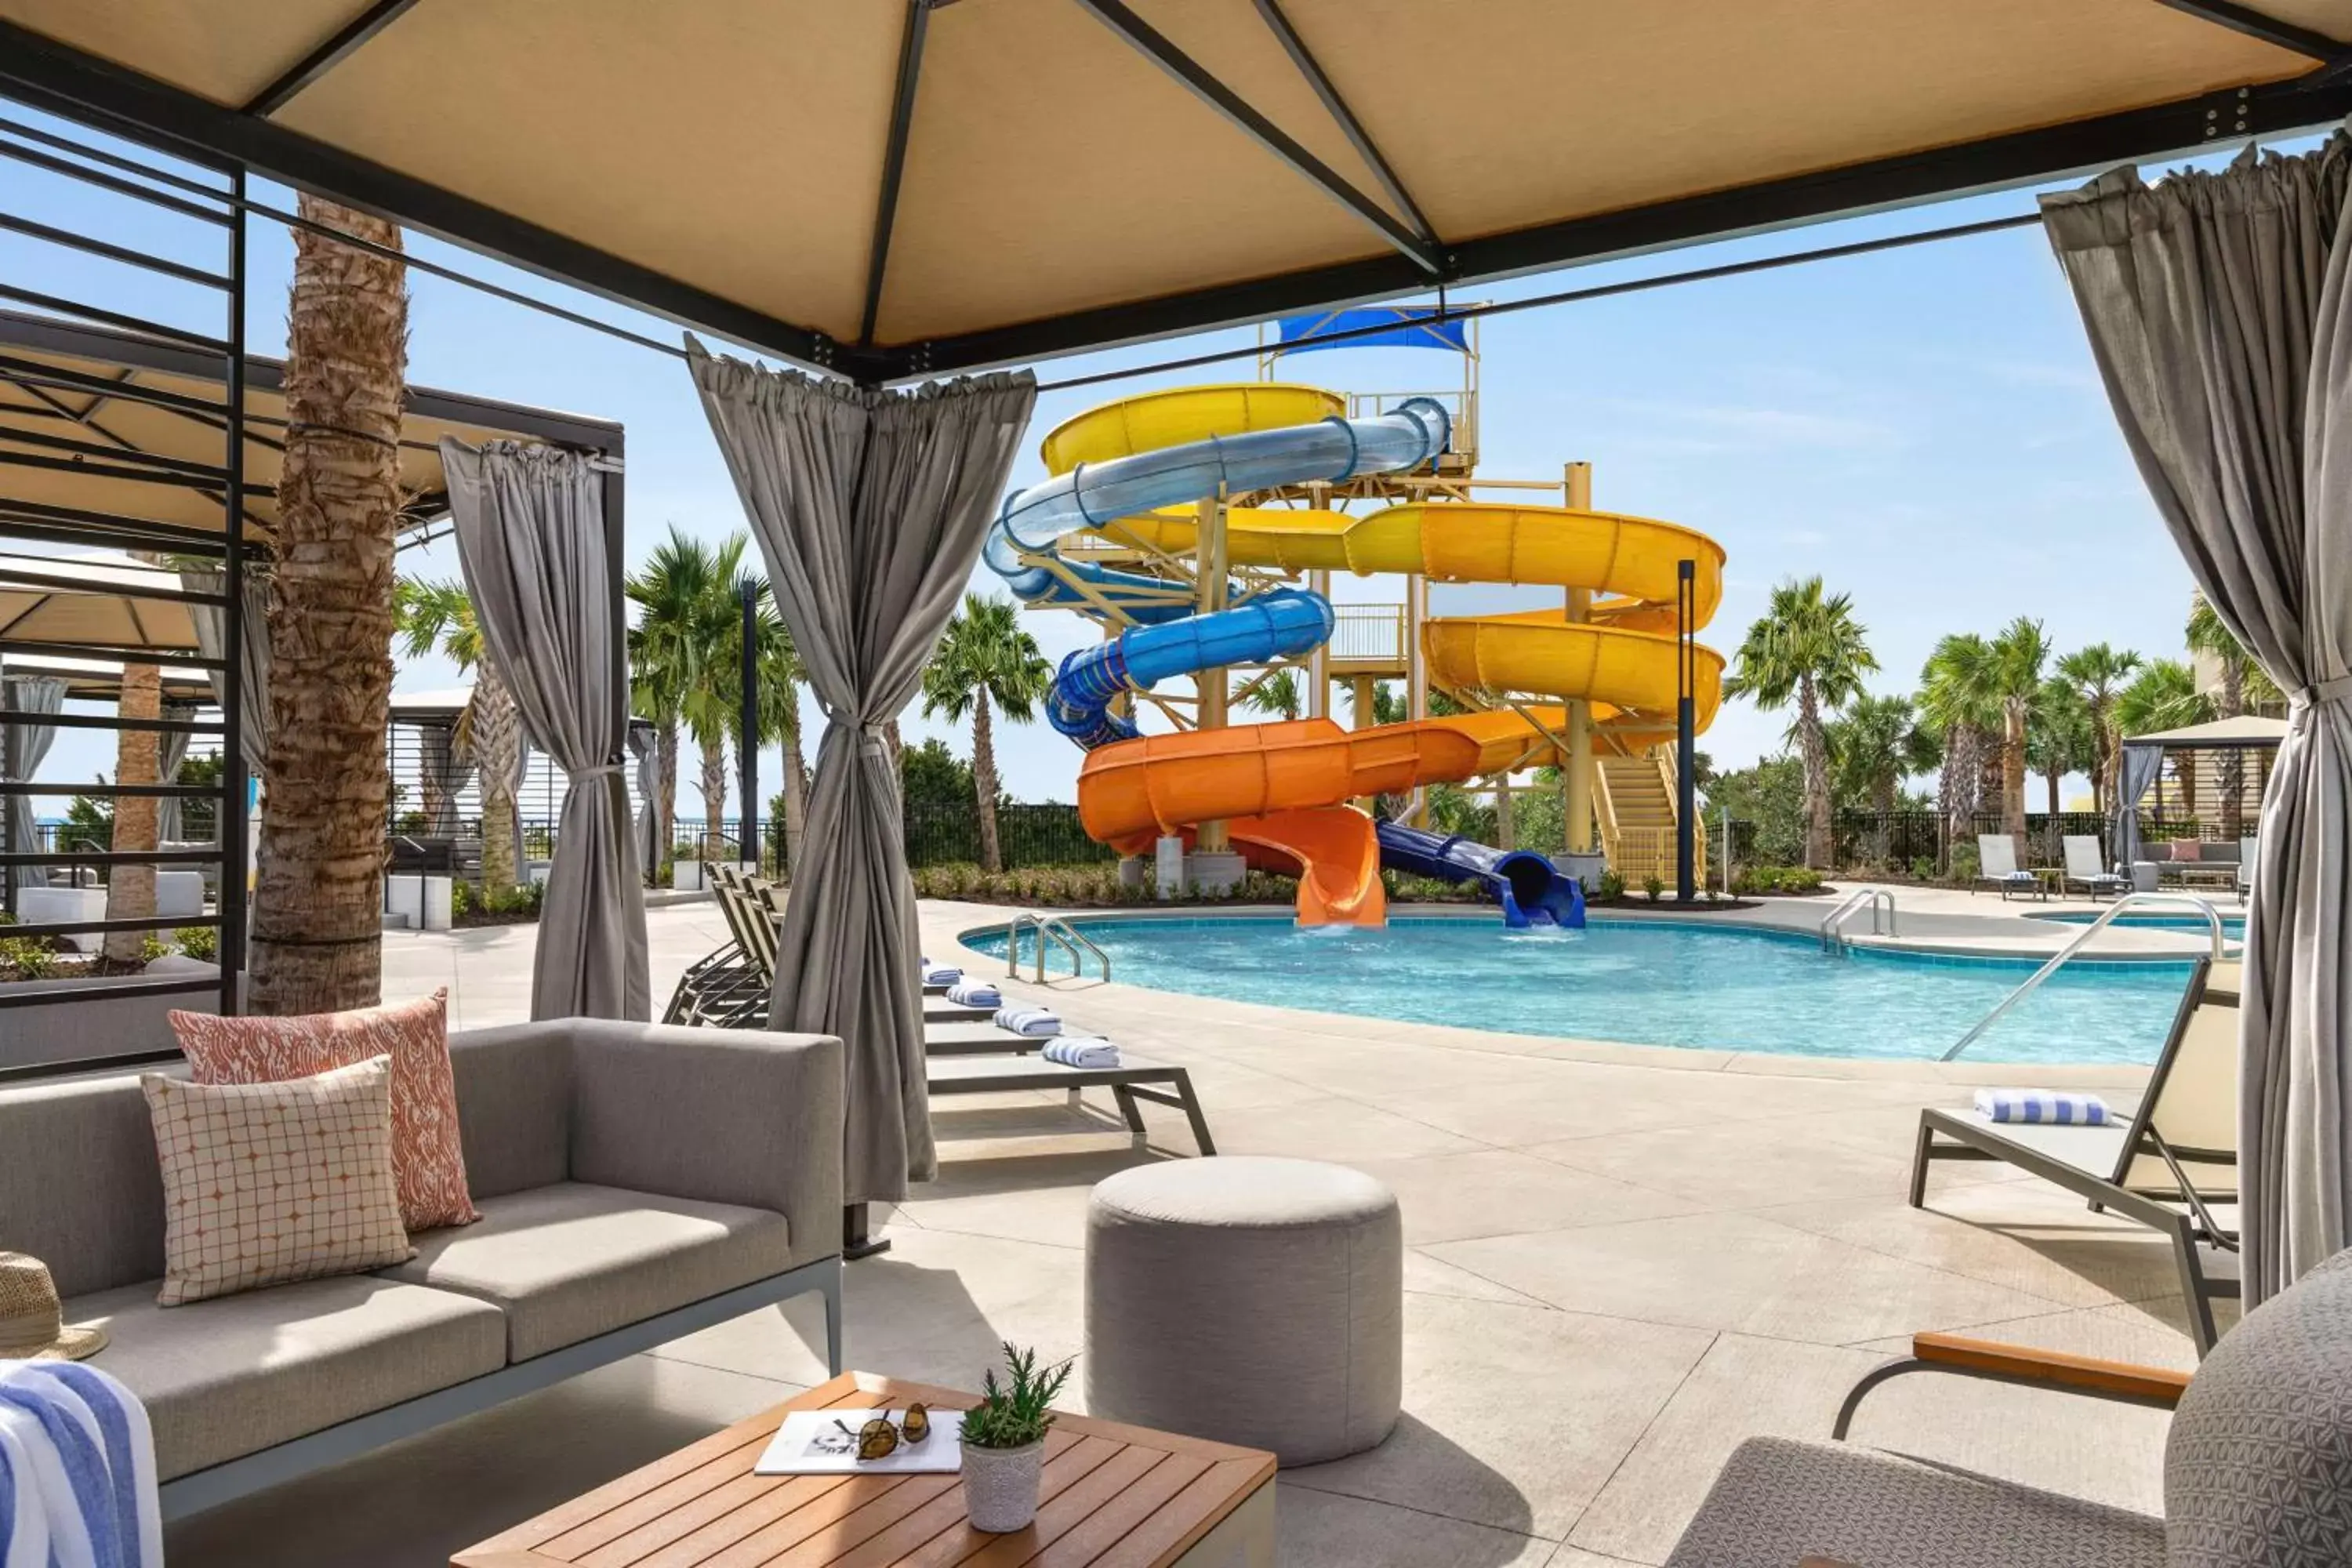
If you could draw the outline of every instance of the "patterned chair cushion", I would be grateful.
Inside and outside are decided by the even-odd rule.
[[[197,1083],[251,1084],[305,1078],[382,1055],[391,1058],[394,1164],[404,1224],[410,1232],[472,1223],[478,1218],[468,1187],[446,1026],[446,989],[416,1002],[334,1013],[281,1017],[227,1016],[173,1010],[170,1019]]]
[[[1958,1469],[1930,1465],[1861,1447],[1752,1437],[1736,1449],[1672,1553],[1666,1568],[1790,1568],[1811,1555],[1869,1568],[2167,1568],[2164,1527],[2158,1521]]]
[[[153,1123],[165,1194],[165,1275],[156,1303],[168,1307],[286,1281],[365,1271],[404,1262],[415,1252],[401,1222],[393,1167],[390,1066],[382,1056],[307,1079],[254,1085],[208,1086],[155,1073],[140,1078]]]
[[[2242,1321],[2201,1364],[2176,1414],[2168,1442],[2164,1478],[2170,1568],[2338,1568],[2352,1562],[2352,1250],[2338,1254]]]

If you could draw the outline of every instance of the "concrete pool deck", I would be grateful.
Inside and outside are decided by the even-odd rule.
[[[1919,1330],[1950,1330],[2127,1361],[2190,1365],[2169,1253],[2158,1239],[1997,1165],[1938,1170],[1924,1212],[1903,1201],[1918,1107],[1959,1100],[1967,1082],[2048,1077],[2128,1096],[2142,1069],[2035,1069],[1785,1058],[1557,1040],[1263,1007],[1095,982],[1003,983],[1015,996],[1048,998],[1070,1023],[1189,1067],[1223,1151],[1334,1160],[1376,1173],[1400,1194],[1408,1237],[1405,1419],[1375,1452],[1281,1477],[1282,1563],[1607,1568],[1660,1563],[1730,1448],[1756,1433],[1822,1437],[1843,1391]],[[822,1336],[813,1310],[762,1311],[173,1531],[176,1565],[428,1562],[817,1380]],[[1003,1338],[1065,1356],[1080,1350],[1083,1215],[1092,1184],[1137,1162],[1191,1154],[1181,1119],[1148,1106],[1152,1147],[1137,1150],[1108,1108],[1037,1092],[943,1101],[935,1111],[941,1172],[888,1218],[892,1251],[848,1269],[848,1356],[856,1366],[970,1384]],[[2166,1415],[2084,1398],[1925,1376],[1889,1384],[1864,1407],[1854,1438],[2131,1508],[2157,1508]],[[526,1011],[532,928],[386,938],[387,994],[452,985],[456,1020],[478,1027]],[[2063,942],[2020,918],[2018,903],[1902,890],[1905,930],[1942,940]],[[656,994],[724,934],[716,909],[702,903],[653,912]],[[921,933],[935,958],[1012,910],[926,902]],[[1772,900],[1759,917],[1810,932],[1834,900]],[[2113,940],[2135,946],[2179,932],[2126,931]],[[1004,964],[967,955],[976,972],[1002,976]]]

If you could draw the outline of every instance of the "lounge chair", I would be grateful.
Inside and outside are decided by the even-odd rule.
[[[1974,1110],[1922,1110],[1909,1194],[1911,1206],[1924,1208],[1929,1163],[1940,1160],[1993,1160],[2013,1164],[2088,1200],[2095,1210],[2108,1210],[2165,1234],[2173,1244],[2192,1334],[2201,1356],[2217,1338],[2210,1302],[2240,1294],[2235,1276],[2208,1273],[2207,1253],[2234,1257],[2239,1246],[2232,1212],[2237,1200],[2239,964],[2198,963],[2137,1110],[2127,1125],[2095,1126],[1998,1123]]]
[[[1041,1089],[1062,1091],[1072,1096],[1088,1087],[1109,1088],[1139,1147],[1149,1134],[1136,1101],[1145,1100],[1183,1111],[1202,1156],[1214,1155],[1215,1148],[1202,1109],[1185,1068],[1127,1055],[1117,1068],[1072,1068],[1029,1056],[999,1060],[974,1055],[930,1059],[926,1073],[930,1097]]]
[[[2103,868],[2099,841],[2095,836],[2067,836],[2063,837],[2064,865],[2063,882],[2067,888],[2082,887],[2095,902],[2103,893],[2117,897],[2132,890],[2131,878]]]
[[[2249,1317],[2194,1374],[1937,1333],[1916,1335],[1911,1355],[1868,1373],[1847,1396],[1832,1434],[1841,1440],[1864,1395],[1893,1376],[1919,1373],[1956,1375],[2174,1410],[2163,1477],[2163,1518],[2103,1506],[1958,1468],[1834,1442],[1753,1437],[1734,1450],[1666,1562],[1666,1568],[1796,1568],[1800,1564],[1918,1568],[2011,1568],[2027,1563],[2142,1568],[2187,1563],[2341,1563],[2352,1562],[2352,1482],[2343,1458],[2352,1447],[2352,1386],[2347,1386],[2342,1326],[2352,1310],[2352,1253],[2338,1253]]]
[[[2258,842],[2255,837],[2248,836],[2240,839],[2240,853],[2235,879],[2235,889],[2242,907],[2247,903],[2252,889]]]
[[[1979,870],[1972,881],[1971,891],[1979,884],[1991,884],[1999,889],[2005,902],[2012,891],[2033,893],[2041,890],[2041,881],[2030,871],[2020,868],[2017,863],[2015,841],[2008,835],[1978,835]]]

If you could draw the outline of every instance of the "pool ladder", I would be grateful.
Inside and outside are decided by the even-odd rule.
[[[1881,935],[1880,910],[1884,907],[1886,918],[1883,935],[1899,935],[1895,899],[1892,891],[1883,889],[1864,888],[1850,894],[1821,922],[1819,929],[1822,951],[1830,955],[1843,954],[1851,945],[1842,931],[1843,922],[1866,904],[1870,910],[1873,936]]]
[[[1091,953],[1099,964],[1103,982],[1111,978],[1111,960],[1106,952],[1062,917],[1025,912],[1015,916],[1006,926],[1007,977],[1019,978],[1022,931],[1034,929],[1037,934],[1034,982],[1043,984],[1046,980],[1045,964],[1046,942],[1049,937],[1070,956],[1073,979],[1083,975],[1084,955]]]
[[[2135,891],[2117,900],[2002,1000],[1940,1057],[1939,1061],[1952,1061],[2019,1003],[2039,987],[2127,909],[2155,904],[2189,907],[2203,915],[2210,933],[2210,956],[2217,963],[2226,958],[2226,934],[2221,917],[2212,903],[2204,899],[2176,892]]]

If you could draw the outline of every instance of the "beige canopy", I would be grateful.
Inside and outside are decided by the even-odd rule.
[[[2240,750],[2274,748],[2282,744],[2290,728],[2286,719],[2248,714],[2128,738],[2122,742],[2128,747],[2181,750]]]
[[[153,595],[180,592],[180,576],[116,552],[92,552],[54,556],[0,554],[0,641],[191,651],[199,647],[188,605]],[[11,658],[10,673],[20,672]]]
[[[881,381],[1510,274],[2010,184],[2326,123],[2352,109],[2344,0],[1786,0],[1634,5],[1601,0],[0,0],[0,90],[247,164],[793,359]]]

